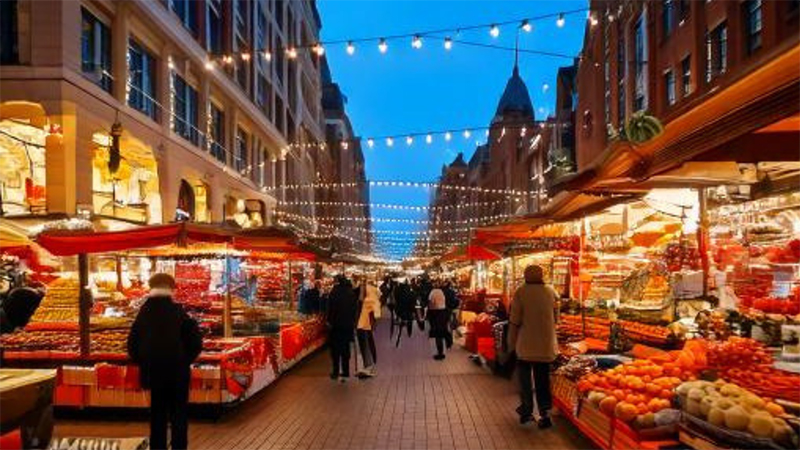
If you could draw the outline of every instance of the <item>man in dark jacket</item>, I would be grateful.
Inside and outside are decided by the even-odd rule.
[[[336,283],[329,295],[327,318],[327,323],[329,327],[329,335],[328,339],[332,360],[332,370],[330,377],[334,380],[338,379],[342,383],[346,382],[349,376],[350,345],[355,332],[358,310],[357,298],[351,282],[341,275],[336,277]]]
[[[187,413],[190,379],[190,365],[199,355],[202,349],[202,339],[197,323],[171,298],[176,284],[174,280],[169,274],[158,273],[152,276],[149,281],[151,293],[137,315],[128,338],[128,352],[131,359],[140,368],[140,381],[143,388],[151,390],[150,448],[155,450],[167,448],[167,429],[169,424],[171,430],[171,446],[173,450],[186,449],[188,444],[188,422]]]

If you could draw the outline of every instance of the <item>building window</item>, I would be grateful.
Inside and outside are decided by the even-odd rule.
[[[743,4],[746,39],[747,53],[752,54],[761,47],[762,39],[762,4],[761,0],[748,0]]]
[[[691,12],[691,5],[689,0],[678,0],[678,13],[680,20],[680,24],[686,23],[684,22],[689,19]]]
[[[672,105],[676,102],[675,77],[673,70],[669,70],[664,73],[665,99],[667,104]]]
[[[97,18],[87,10],[82,8],[82,32],[81,36],[82,70],[85,75],[90,78],[99,86],[107,92],[111,92],[112,88],[111,63],[111,50],[110,52],[111,40],[110,29]]]
[[[248,141],[249,137],[245,131],[239,128],[236,135],[236,151],[234,159],[234,169],[241,174],[245,174],[247,169],[248,161]]]
[[[710,81],[725,72],[727,68],[727,27],[726,23],[722,23],[707,34],[706,43],[706,81]]]
[[[197,28],[196,8],[197,4],[197,0],[169,0],[170,9],[176,14],[185,28],[189,30],[192,34],[196,34]]]
[[[174,116],[173,129],[175,133],[196,145],[199,144],[200,135],[197,127],[198,123],[198,92],[188,84],[183,78],[176,74],[173,74],[173,80]]]
[[[156,62],[154,57],[139,44],[133,40],[129,40],[128,57],[128,105],[133,108],[143,113],[154,120],[157,120],[157,102],[155,101],[156,89]]]
[[[635,46],[634,51],[635,80],[634,99],[634,106],[636,111],[644,110],[648,108],[647,93],[647,72],[646,68],[647,62],[647,53],[646,18],[645,13],[642,13],[636,23],[634,30],[634,42]]]
[[[207,50],[214,55],[221,55],[223,52],[223,34],[222,29],[223,25],[222,16],[222,9],[221,0],[208,0],[207,5],[207,19],[206,23],[207,45]]]
[[[682,84],[682,96],[686,97],[691,94],[692,90],[691,77],[691,61],[690,56],[686,56],[681,62]]]
[[[209,108],[210,120],[210,151],[213,157],[224,164],[226,163],[227,159],[226,151],[224,147],[225,137],[225,117],[223,112],[212,103]]]
[[[664,0],[662,4],[662,21],[663,39],[667,38],[672,32],[674,28],[675,6],[673,0]]]
[[[17,0],[4,0],[0,2],[0,64],[18,64],[18,46],[17,23],[18,14],[17,11]]]

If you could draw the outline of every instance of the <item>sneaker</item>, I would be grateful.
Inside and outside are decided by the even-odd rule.
[[[445,359],[445,355],[441,354],[436,354],[438,355],[434,355],[433,358],[435,360],[440,361]]]
[[[358,372],[356,376],[360,379],[364,379],[373,377],[374,375],[371,370],[367,369],[363,369]]]
[[[549,416],[543,416],[538,420],[537,424],[539,429],[547,429],[552,427],[553,425],[551,420]]]
[[[377,369],[376,365],[374,365],[369,368],[370,374],[373,377],[377,375]]]

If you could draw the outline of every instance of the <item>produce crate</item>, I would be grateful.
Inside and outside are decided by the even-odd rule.
[[[150,403],[150,395],[149,391],[141,390],[125,390],[124,393],[124,401],[126,407],[143,408],[149,407]]]
[[[61,379],[61,384],[72,386],[92,386],[97,384],[96,373],[94,367],[68,366],[63,366],[60,371]]]
[[[578,407],[577,421],[585,434],[603,448],[610,448],[612,442],[613,430],[613,422],[610,417],[594,407],[586,401],[581,400]]]
[[[611,446],[615,450],[630,450],[650,448],[657,448],[673,446],[679,443],[677,440],[678,432],[677,424],[673,425],[638,430],[617,419],[614,419],[614,429]]]
[[[575,415],[578,406],[580,395],[576,383],[563,376],[555,375],[551,377],[551,388],[552,394],[560,400],[565,408],[567,408],[570,414]]]
[[[58,406],[77,407],[83,407],[86,403],[86,390],[85,386],[63,385],[56,386],[54,396],[54,405]]]
[[[120,389],[87,388],[88,396],[87,406],[106,407],[118,407],[125,406],[125,391]]]
[[[774,449],[778,450],[784,448],[771,439],[757,437],[751,434],[722,428],[711,424],[704,420],[695,417],[685,413],[681,415],[681,426],[682,430],[691,432],[696,436],[703,437],[707,440],[716,444],[723,448],[750,449]]]

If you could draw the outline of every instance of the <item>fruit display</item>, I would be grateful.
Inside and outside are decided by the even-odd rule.
[[[70,331],[62,330],[58,331],[52,330],[44,330],[30,331],[22,330],[10,334],[6,334],[0,337],[0,342],[5,352],[26,351],[52,351],[75,352],[79,351],[79,339],[77,330]]]
[[[663,257],[670,272],[678,272],[685,269],[692,270],[700,270],[700,256],[697,247],[690,243],[685,241],[673,242],[666,246]]]
[[[274,302],[285,301],[287,296],[286,287],[286,269],[282,263],[262,264],[258,269],[250,269],[249,272],[257,277],[257,286],[256,299],[261,302]]]
[[[623,320],[619,320],[618,322],[629,339],[637,342],[660,346],[664,346],[669,345],[672,333],[665,327],[654,325],[649,325],[633,321]],[[581,320],[581,316],[562,314],[558,326],[559,337],[567,339],[571,336],[583,336],[583,330]],[[611,322],[608,318],[586,316],[586,335],[599,339],[608,340],[610,336],[610,326]]]
[[[555,372],[556,375],[564,377],[572,381],[576,381],[588,374],[595,372],[597,369],[597,363],[595,359],[588,357],[580,356],[576,356],[572,358],[565,364],[559,367]]]
[[[69,278],[59,278],[47,285],[46,293],[35,313],[31,318],[31,323],[42,322],[77,322],[79,314],[79,297],[80,293],[78,280]]]
[[[723,342],[713,342],[708,344],[707,355],[708,367],[716,370],[720,377],[765,397],[800,402],[800,374],[794,374],[776,369],[772,366],[774,361],[772,356],[762,344],[747,338],[732,337]]]
[[[782,445],[794,447],[796,435],[784,418],[785,414],[784,409],[779,405],[735,384],[719,380],[713,382],[698,380],[683,383],[677,387],[676,392],[679,396],[682,410],[687,414],[707,422],[715,427],[749,434],[758,438],[770,439]]]

